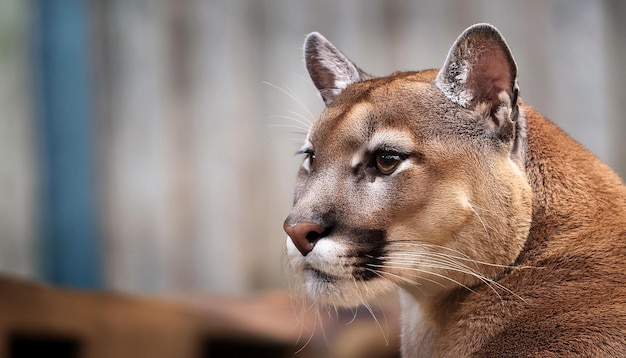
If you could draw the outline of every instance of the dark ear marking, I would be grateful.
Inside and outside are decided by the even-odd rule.
[[[328,107],[342,91],[351,84],[371,78],[372,77],[360,69],[322,35],[315,31],[307,36],[304,45],[304,52],[306,68],[313,82],[319,91],[322,98]]]

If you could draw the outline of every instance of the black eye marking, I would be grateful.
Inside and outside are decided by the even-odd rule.
[[[303,154],[306,154],[306,158],[309,159],[310,163],[311,164],[312,164],[315,158],[315,152],[311,149],[309,150],[308,150]]]
[[[305,156],[304,167],[308,172],[313,164],[315,157],[315,152],[312,148],[308,147],[304,147],[300,149],[299,149],[296,154],[304,154]]]

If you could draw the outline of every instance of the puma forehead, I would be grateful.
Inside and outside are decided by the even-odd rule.
[[[492,124],[483,120],[482,113],[475,113],[447,100],[444,95],[433,82],[437,74],[436,70],[428,70],[423,72],[410,72],[396,73],[386,78],[369,80],[352,84],[348,89],[342,92],[340,97],[327,108],[313,125],[309,133],[309,140],[314,140],[334,142],[332,135],[347,135],[351,140],[352,144],[372,134],[374,128],[393,127],[413,130],[416,140],[438,138],[459,138],[459,129],[464,133],[464,138],[480,138]],[[501,94],[498,98],[500,111],[512,109],[511,98]]]

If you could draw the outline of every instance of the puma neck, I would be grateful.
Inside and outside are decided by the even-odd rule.
[[[402,313],[401,326],[402,356],[406,358],[422,358],[433,357],[439,336],[445,325],[462,300],[462,296],[466,295],[468,291],[460,290],[455,290],[446,294],[445,297],[433,296],[425,296],[415,292],[410,292],[405,289],[399,289],[398,293]]]
[[[624,232],[626,225],[626,188],[618,177],[611,169],[569,136],[530,107],[525,107],[528,130],[528,150],[526,164],[526,172],[533,191],[532,224],[525,247],[517,260],[517,264],[532,264],[551,256],[560,255],[582,248],[577,237],[587,237],[586,245],[593,247],[605,244],[603,235],[617,231]],[[589,251],[589,246],[584,248]]]

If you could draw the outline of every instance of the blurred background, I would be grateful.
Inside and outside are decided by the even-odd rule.
[[[283,221],[288,213],[299,158],[294,156],[309,123],[324,108],[303,67],[302,43],[307,32],[320,31],[367,72],[383,76],[394,71],[440,67],[455,37],[472,23],[489,22],[500,28],[518,61],[522,97],[621,173],[626,176],[626,120],[621,112],[625,102],[626,3],[619,1],[545,1],[449,0],[443,1],[131,0],[0,0],[0,243],[0,272],[64,287],[137,293],[218,293],[238,295],[286,287],[282,271]]]

